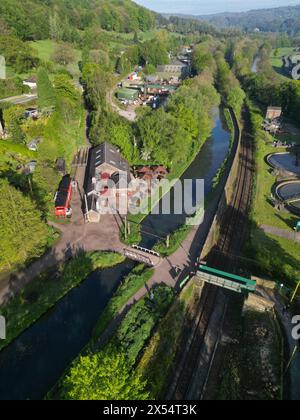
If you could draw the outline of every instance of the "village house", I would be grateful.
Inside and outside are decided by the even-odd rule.
[[[61,176],[65,176],[66,174],[66,163],[64,159],[65,158],[58,158],[56,161],[55,166],[56,170],[60,173]]]
[[[182,78],[185,78],[189,76],[191,70],[190,65],[179,60],[175,60],[170,64],[163,65],[159,65],[157,68],[157,72],[160,73],[167,73],[171,75],[178,76]]]
[[[26,119],[30,119],[30,118],[35,120],[38,119],[38,109],[36,108],[27,108],[24,115]]]
[[[41,139],[40,138],[36,138],[32,140],[28,143],[27,144],[27,148],[31,151],[37,152],[38,151],[38,147],[41,141]]]
[[[267,120],[272,120],[280,118],[282,115],[282,108],[280,107],[275,107],[271,106],[267,108],[266,117]]]
[[[36,90],[37,88],[37,77],[35,76],[31,76],[31,77],[23,81],[23,85],[26,86],[27,86],[32,90]]]
[[[100,221],[101,213],[101,208],[109,206],[109,198],[114,198],[116,202],[120,202],[122,198],[126,198],[125,202],[127,202],[127,197],[132,194],[130,183],[134,179],[130,171],[130,167],[128,163],[122,156],[118,149],[114,146],[106,142],[104,142],[90,151],[88,171],[88,179],[86,189],[86,201],[87,211],[86,216],[88,221],[96,223]]]
[[[282,108],[280,107],[273,107],[271,106],[267,108],[266,116],[262,126],[264,130],[271,133],[271,134],[275,134],[281,129],[282,123],[281,119],[282,115]]]

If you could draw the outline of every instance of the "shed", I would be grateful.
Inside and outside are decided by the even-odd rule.
[[[38,138],[34,138],[36,139],[32,139],[27,145],[27,146],[30,151],[34,151],[34,152],[38,151],[38,146],[41,140]]]
[[[66,175],[66,164],[64,159],[62,158],[58,158],[56,161],[55,166],[57,170],[62,176]]]
[[[119,100],[134,101],[138,99],[139,97],[139,91],[134,89],[129,89],[125,88],[117,91],[117,96]]]
[[[282,108],[280,107],[268,107],[266,115],[266,119],[271,120],[273,120],[281,117],[282,115]]]
[[[35,172],[37,164],[37,161],[33,160],[26,164],[26,166],[24,172],[26,175],[33,174]]]

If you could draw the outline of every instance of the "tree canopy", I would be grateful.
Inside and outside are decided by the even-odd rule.
[[[91,355],[83,356],[74,363],[70,371],[70,374],[64,382],[67,390],[65,395],[65,399],[72,400],[144,400],[148,398],[148,394],[145,390],[145,382],[142,381],[140,376],[130,370],[126,361],[125,355],[119,352],[114,352],[110,347],[110,350]]]
[[[38,78],[37,82],[38,90],[38,102],[40,109],[52,107],[55,105],[56,98],[55,97],[55,91],[51,82],[48,76],[47,72],[44,68],[40,68],[38,72]]]
[[[8,180],[0,179],[0,234],[1,238],[0,245],[0,271],[4,269],[8,269],[15,265],[24,263],[27,259],[39,256],[46,244],[47,230],[46,224],[41,219],[41,215],[29,197],[24,196],[21,192],[9,184]]]

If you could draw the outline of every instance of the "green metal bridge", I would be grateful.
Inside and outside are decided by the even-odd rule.
[[[196,275],[199,279],[206,282],[238,293],[249,292],[255,293],[256,289],[256,281],[248,279],[229,273],[224,272],[220,270],[215,269],[202,264],[201,263],[198,267]]]

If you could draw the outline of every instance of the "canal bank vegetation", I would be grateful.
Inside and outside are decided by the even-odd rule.
[[[226,123],[227,128],[230,133],[230,142],[227,155],[222,165],[221,165],[213,179],[212,184],[212,191],[215,191],[219,184],[224,174],[229,161],[231,156],[233,146],[234,146],[235,135],[235,131],[232,119],[230,112],[228,108],[225,108],[223,111],[224,119]]]
[[[159,242],[154,246],[154,250],[159,253],[164,257],[168,257],[177,251],[192,230],[196,226],[192,224],[185,224],[173,232],[168,236],[167,240],[163,240]],[[222,165],[221,165],[212,181],[212,191],[209,195],[205,203],[206,206],[211,199],[217,187],[221,181],[229,162],[232,153],[232,149],[234,144],[235,135],[235,131],[231,115],[229,109],[225,107],[224,111],[224,117],[227,127],[231,134],[231,138],[229,147],[227,155]]]
[[[0,307],[0,314],[6,318],[7,322],[7,339],[0,342],[0,350],[6,346],[26,329],[29,327],[51,308],[72,289],[77,286],[91,273],[95,270],[109,268],[121,263],[124,261],[124,257],[119,254],[108,252],[90,252],[78,255],[68,262],[52,269],[40,275],[24,287],[20,293],[10,299],[9,302]]]
[[[162,257],[167,257],[171,255],[177,251],[182,244],[182,242],[186,239],[188,235],[191,231],[194,226],[186,224],[171,233],[166,241],[161,241],[154,246],[154,250],[159,253]]]
[[[134,304],[108,343],[102,349],[97,349],[93,343],[89,344],[82,354],[72,364],[63,377],[49,395],[47,399],[65,399],[70,400],[74,399],[93,400],[102,399],[109,400],[114,399],[118,400],[123,399],[149,399],[149,393],[146,386],[146,382],[136,370],[136,365],[159,320],[164,317],[174,299],[174,292],[169,286],[159,285],[151,289],[150,296],[145,297]]]
[[[96,341],[106,329],[111,321],[117,316],[119,312],[134,294],[140,290],[149,281],[153,274],[153,270],[147,268],[143,265],[137,265],[132,271],[122,282],[119,286],[113,297],[110,300],[100,317],[94,330],[93,335]]]
[[[159,399],[164,397],[167,390],[168,382],[171,373],[174,368],[176,356],[181,340],[184,324],[188,315],[188,311],[195,295],[195,283],[191,282],[181,293],[175,300],[173,304],[165,316],[160,322],[154,334],[148,344],[137,366],[137,371],[146,382],[147,379],[147,388],[151,399]]]

